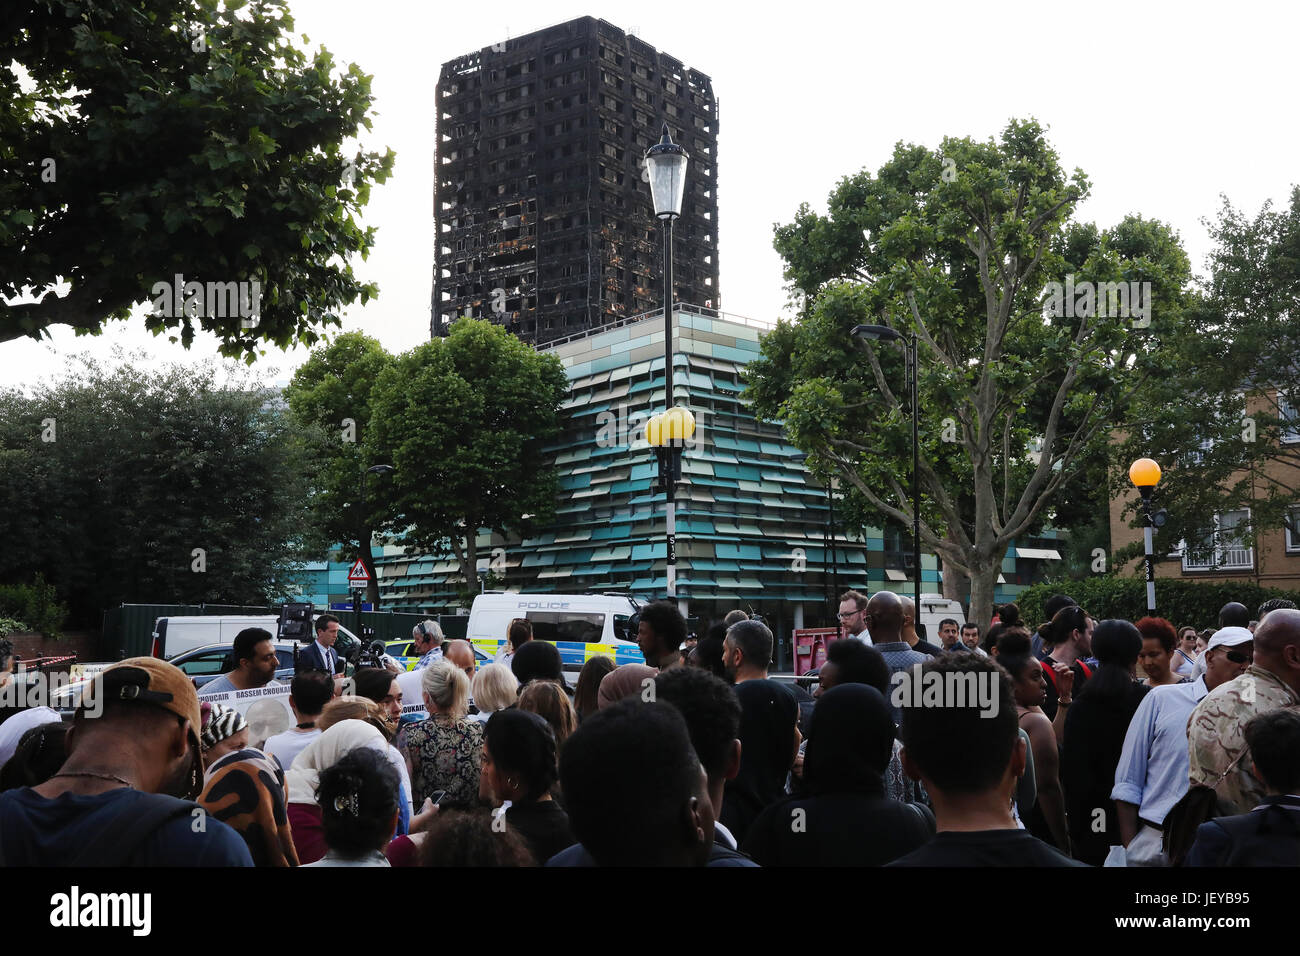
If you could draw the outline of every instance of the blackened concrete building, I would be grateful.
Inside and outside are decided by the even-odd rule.
[[[644,152],[660,139],[662,125],[691,154],[684,208],[674,227],[674,300],[716,310],[721,307],[719,286],[717,168],[718,107],[709,77],[604,21],[586,17],[501,42],[444,64],[438,81],[435,162],[435,259],[431,335],[442,336],[458,315],[492,319],[536,345],[597,328],[663,306],[662,235],[642,173]]]

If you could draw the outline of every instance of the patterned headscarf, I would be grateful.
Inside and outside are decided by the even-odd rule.
[[[209,706],[205,701],[201,706],[203,717],[203,727],[201,735],[201,745],[205,752],[214,746],[245,729],[248,725],[243,715],[234,709],[218,703],[213,703]]]
[[[280,867],[299,866],[299,860],[290,830],[287,813],[287,790],[284,772],[276,758],[250,748],[232,752],[220,758],[207,769],[203,791],[198,800],[199,805],[211,816],[235,829],[246,842],[255,865]]]

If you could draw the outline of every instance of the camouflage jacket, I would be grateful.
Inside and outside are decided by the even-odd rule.
[[[1245,749],[1244,730],[1246,723],[1254,716],[1280,708],[1300,706],[1300,695],[1270,672],[1252,664],[1243,674],[1211,691],[1197,706],[1189,718],[1188,727],[1189,742],[1190,784],[1214,787],[1221,776],[1232,767],[1217,788],[1219,799],[1233,804],[1235,813],[1248,812],[1258,805],[1265,794],[1265,786],[1252,774],[1248,757],[1241,756]]]

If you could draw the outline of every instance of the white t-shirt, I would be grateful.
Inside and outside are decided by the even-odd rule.
[[[13,756],[24,732],[47,723],[60,722],[61,718],[58,712],[48,707],[33,707],[13,715],[0,726],[0,768]]]
[[[304,731],[291,729],[283,733],[268,738],[262,748],[264,752],[277,758],[283,769],[288,771],[297,755],[322,733],[320,729],[312,728]]]

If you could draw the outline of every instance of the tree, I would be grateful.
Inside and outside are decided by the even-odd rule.
[[[371,394],[371,448],[397,469],[392,476],[390,530],[398,535],[408,554],[454,552],[468,590],[475,580],[478,557],[476,537],[480,529],[526,535],[552,515],[556,493],[555,469],[544,464],[542,446],[559,433],[559,407],[569,390],[567,377],[557,357],[539,353],[491,322],[457,319],[446,339],[435,339],[399,356],[393,365],[381,372]]]
[[[359,485],[368,466],[379,463],[370,444],[371,394],[380,375],[395,362],[378,341],[360,333],[346,333],[314,352],[294,376],[285,396],[298,423],[313,436],[312,445],[318,464],[318,483],[311,498],[315,526],[326,537],[325,546],[340,543],[363,562],[370,575],[367,599],[377,607],[378,585],[371,546],[374,532],[386,513],[387,486],[370,479],[365,513],[360,513]],[[360,551],[352,551],[353,542],[360,542]]]
[[[279,395],[241,379],[233,369],[226,384],[218,383],[215,369],[180,366],[152,368],[120,358],[112,369],[83,356],[63,378],[26,396],[11,390],[0,394],[0,533],[11,545],[0,554],[0,583],[23,583],[40,573],[68,604],[75,625],[97,625],[104,610],[123,602],[265,604],[287,592],[290,578],[310,552],[310,516],[306,503],[313,464]]]
[[[763,341],[761,356],[747,371],[756,412],[783,425],[819,479],[835,475],[858,498],[859,516],[873,513],[910,527],[910,411],[906,408],[903,350],[884,342],[856,352],[849,333],[856,323],[885,325],[919,339],[921,542],[971,581],[971,618],[989,621],[997,575],[1007,547],[1051,516],[1051,507],[1167,357],[1159,339],[1180,326],[1187,303],[1188,260],[1168,226],[1133,216],[1106,232],[1070,220],[1090,186],[1081,170],[1067,176],[1036,121],[1011,121],[997,142],[946,138],[938,152],[902,143],[874,178],[868,170],[842,180],[832,192],[826,217],[801,207],[793,223],[775,227],[775,243],[794,294],[807,297],[801,322],[782,321]]]
[[[39,338],[53,325],[68,325],[81,334],[98,334],[108,320],[126,320],[134,304],[152,302],[147,328],[189,346],[197,326],[217,334],[222,355],[254,361],[259,343],[314,344],[320,328],[340,324],[340,307],[378,294],[375,285],[357,282],[346,259],[371,248],[374,229],[360,229],[353,216],[368,202],[371,182],[383,182],[391,172],[393,153],[344,155],[341,143],[369,126],[370,78],[352,64],[336,76],[333,57],[321,47],[310,60],[288,40],[294,25],[283,0],[94,0],[50,0],[21,4],[0,14],[0,296],[10,300],[29,293],[35,300],[3,306],[0,339]]]
[[[1215,242],[1203,295],[1186,314],[1186,323],[1173,349],[1178,361],[1145,392],[1114,448],[1114,482],[1127,486],[1126,465],[1138,456],[1154,457],[1165,470],[1156,492],[1158,504],[1168,510],[1169,522],[1157,532],[1156,560],[1165,560],[1180,540],[1195,549],[1205,538],[1214,514],[1250,508],[1250,529],[1238,533],[1243,547],[1251,546],[1263,531],[1286,527],[1298,533],[1291,510],[1300,498],[1300,445],[1282,441],[1283,430],[1296,427],[1296,421],[1285,422],[1272,399],[1274,391],[1291,396],[1293,407],[1300,399],[1300,322],[1300,189],[1294,189],[1288,209],[1276,212],[1267,203],[1255,217],[1246,216],[1225,199],[1216,220],[1206,223]],[[1143,553],[1140,542],[1116,552],[1119,562]],[[1258,408],[1262,392],[1270,400]],[[1137,511],[1136,499],[1126,513]]]

